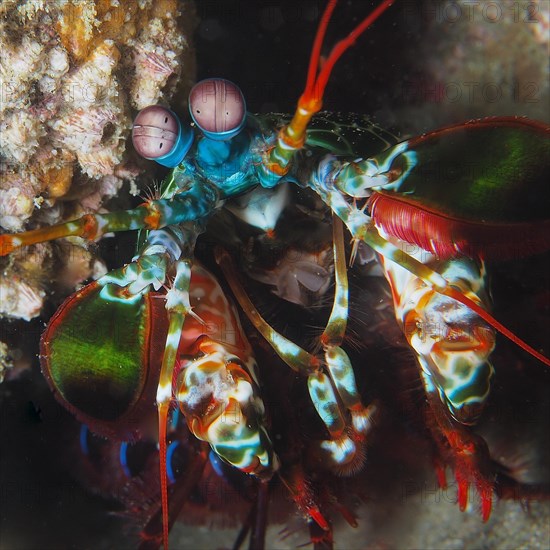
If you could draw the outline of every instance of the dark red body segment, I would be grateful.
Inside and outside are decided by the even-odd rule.
[[[388,170],[393,189],[375,191],[369,200],[368,207],[376,225],[386,233],[423,248],[444,259],[463,254],[473,258],[494,259],[523,258],[550,249],[550,218],[548,214],[550,201],[550,127],[540,122],[516,117],[494,117],[449,126],[411,139],[403,144],[406,148],[394,157]],[[389,156],[386,152],[374,159],[380,161]]]
[[[477,222],[450,217],[427,208],[419,208],[418,203],[408,200],[407,196],[382,192],[374,192],[369,201],[368,205],[375,224],[385,232],[433,253],[442,259],[447,259],[462,254],[472,258],[477,257],[490,260],[524,258],[550,249],[550,220],[510,224],[487,223],[482,221]]]

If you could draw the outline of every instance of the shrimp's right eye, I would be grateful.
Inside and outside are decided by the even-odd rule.
[[[227,140],[238,134],[244,126],[246,118],[246,106],[243,94],[237,85],[227,80],[219,78],[210,78],[201,81],[192,88],[189,98],[189,108],[191,116],[196,125],[208,138],[216,140]]]

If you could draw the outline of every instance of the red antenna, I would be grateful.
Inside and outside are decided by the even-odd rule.
[[[323,14],[317,31],[312,50],[305,89],[298,102],[298,106],[290,123],[282,129],[279,134],[276,146],[270,150],[266,163],[267,170],[279,176],[284,175],[288,170],[288,166],[295,152],[301,148],[305,142],[307,126],[313,115],[321,110],[324,91],[336,62],[355,42],[358,37],[391,6],[394,0],[385,0],[369,15],[343,39],[334,46],[327,60],[319,72],[319,65],[322,45],[328,25],[338,0],[330,0]]]
[[[338,42],[333,48],[330,54],[319,73],[317,75],[320,56],[320,52],[325,33],[333,11],[337,3],[337,0],[330,0],[320,22],[312,51],[305,90],[300,101],[315,101],[322,102],[323,94],[333,69],[336,63],[346,50],[353,46],[356,40],[387,8],[391,6],[394,0],[385,0],[355,28],[343,39]]]

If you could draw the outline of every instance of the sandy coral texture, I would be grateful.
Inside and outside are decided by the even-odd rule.
[[[131,182],[127,188],[135,190],[134,180],[142,170],[133,153],[128,150],[128,137],[135,112],[149,104],[174,101],[173,96],[193,78],[187,38],[190,26],[190,5],[176,0],[6,0],[0,6],[0,170],[0,226],[3,231],[14,232],[56,222],[100,209],[107,199],[119,193],[124,182]],[[39,315],[52,273],[64,273],[64,284],[71,288],[102,268],[100,260],[94,258],[84,244],[76,239],[63,245],[38,245],[11,257],[0,266],[0,316],[28,319]]]

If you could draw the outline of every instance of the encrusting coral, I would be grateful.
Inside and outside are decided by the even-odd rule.
[[[137,110],[154,103],[173,103],[187,96],[185,90],[193,81],[194,69],[188,39],[193,23],[193,4],[173,0],[6,0],[0,6],[0,225],[2,231],[16,232],[54,223],[100,209],[108,198],[121,194],[121,188],[137,195],[136,178],[146,169],[128,145],[132,122]],[[87,278],[104,270],[103,262],[78,238],[61,244],[44,243],[12,255],[0,264],[0,316],[27,320],[39,315],[54,276],[59,287],[59,274],[63,275],[61,284],[66,294]]]

